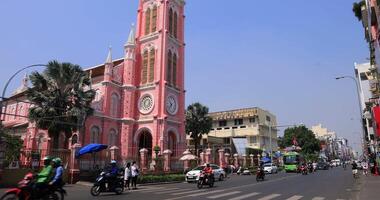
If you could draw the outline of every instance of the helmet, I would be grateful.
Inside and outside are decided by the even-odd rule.
[[[207,162],[206,167],[210,167],[210,164],[208,163]]]
[[[116,164],[116,161],[115,160],[111,160],[110,164],[111,163],[112,164]]]
[[[56,159],[55,157],[52,161],[57,165],[61,165],[62,161],[58,156]]]
[[[44,163],[46,161],[51,161],[53,159],[49,156],[45,156],[43,159]]]

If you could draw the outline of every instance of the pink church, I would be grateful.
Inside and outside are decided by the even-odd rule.
[[[3,124],[24,140],[24,153],[21,158],[24,165],[30,165],[32,160],[31,152],[40,152],[42,157],[46,154],[63,156],[69,166],[74,166],[73,151],[77,148],[92,143],[108,144],[110,148],[97,155],[95,163],[101,166],[111,159],[116,159],[121,162],[136,160],[148,167],[152,157],[155,157],[153,146],[159,146],[161,150],[160,155],[164,155],[169,159],[167,169],[180,168],[181,164],[178,159],[186,149],[185,124],[184,55],[184,18],[184,0],[139,0],[137,23],[136,29],[132,27],[127,41],[124,45],[124,58],[113,59],[110,50],[104,64],[96,65],[85,70],[91,74],[92,82],[92,87],[96,92],[96,96],[92,105],[95,110],[95,114],[87,118],[83,130],[73,134],[71,138],[67,138],[62,134],[56,138],[50,138],[46,131],[38,129],[23,116],[27,115],[29,105],[24,94],[28,81],[24,78],[23,85],[8,99],[2,111],[7,114],[2,116]],[[90,169],[94,164],[91,156],[84,156],[77,165],[81,169]]]

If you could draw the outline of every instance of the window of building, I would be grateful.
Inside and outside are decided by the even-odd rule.
[[[177,37],[177,22],[178,18],[177,20],[178,16],[176,12],[174,14],[173,31],[173,35],[176,39]]]
[[[271,117],[270,116],[266,116],[266,121],[270,121],[269,122],[271,121]]]
[[[246,128],[246,126],[240,126],[240,128]]]
[[[157,29],[157,6],[154,6],[153,10],[152,11],[152,23],[151,21],[152,25],[151,32],[155,32]]]
[[[143,54],[143,64],[142,69],[143,67],[142,72],[142,84],[146,84],[147,82],[148,66],[148,52],[146,49]]]
[[[118,117],[118,113],[120,108],[119,107],[120,99],[119,101],[119,96],[117,94],[113,93],[111,96],[111,116],[114,117]]]
[[[172,63],[173,68],[172,77],[172,82],[174,83],[172,83],[175,87],[177,84],[176,85],[177,79],[177,56],[174,52],[173,56],[173,60],[172,58],[173,64]]]
[[[243,124],[243,119],[236,119],[234,120],[235,124],[234,122],[235,125],[239,125]]]
[[[149,81],[150,83],[154,81],[154,74],[155,58],[155,50],[154,48],[150,50],[149,66]]]
[[[150,26],[151,22],[150,24],[151,16],[151,11],[149,7],[145,13],[145,35],[148,35],[150,32]]]
[[[109,135],[108,141],[109,147],[116,146],[117,144],[117,133],[115,129],[111,129]]]
[[[217,130],[222,130],[222,128],[217,128]]]
[[[250,119],[249,117],[249,122],[251,123],[255,123],[255,117],[251,117]]]
[[[91,129],[91,134],[90,143],[99,143],[100,141],[100,131],[99,127],[95,126],[94,125]]]
[[[223,129],[227,130],[231,128],[230,127],[226,127]]]
[[[232,129],[237,129],[239,127],[232,127]]]
[[[224,145],[225,144],[230,144],[231,142],[230,138],[223,138]]]
[[[253,143],[257,143],[257,137],[255,136],[248,138],[250,139],[250,143],[253,144]]]
[[[222,127],[227,126],[227,121],[226,120],[222,120],[220,121],[219,122],[219,127]]]
[[[167,81],[169,84],[170,86],[172,83],[172,53],[169,49],[168,55],[167,68]]]
[[[173,34],[173,11],[170,7],[169,14],[169,27],[168,30],[169,28],[169,33],[172,34]]]

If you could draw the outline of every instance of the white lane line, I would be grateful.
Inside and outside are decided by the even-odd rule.
[[[194,197],[210,194],[217,193],[225,191],[226,190],[213,190],[215,191],[203,192],[190,195],[186,195],[189,197]]]
[[[304,196],[295,195],[291,197],[285,200],[298,200],[302,198]]]
[[[326,198],[322,197],[315,197],[311,200],[324,200]]]
[[[163,189],[165,188],[159,187],[145,187],[143,188],[139,188],[136,190],[132,190],[137,192],[138,191],[145,191],[152,190]]]
[[[181,192],[170,194],[173,195],[183,195],[192,193],[196,193],[195,192],[194,190],[191,191]]]
[[[243,195],[233,198],[229,199],[230,200],[242,200],[250,197],[255,196],[261,193],[256,192],[252,192],[254,193],[251,193]]]
[[[172,190],[166,191],[157,192],[154,194],[165,194],[175,192],[183,192],[191,190],[189,189],[177,189],[179,190],[171,191]]]
[[[160,189],[155,189],[143,191],[146,192],[156,192],[169,191],[169,190],[172,191],[178,190],[180,188],[158,188]]]
[[[241,193],[241,191],[232,191],[234,192],[230,192],[221,194],[208,197],[210,199],[216,199],[222,197],[228,196],[236,194]]]
[[[282,195],[278,194],[270,194],[272,195],[268,195],[264,197],[257,199],[260,200],[270,200]]]

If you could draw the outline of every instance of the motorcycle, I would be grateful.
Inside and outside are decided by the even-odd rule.
[[[302,165],[300,170],[301,170],[302,175],[307,175],[308,174],[308,170],[306,166]]]
[[[101,172],[99,176],[96,180],[90,192],[92,196],[97,196],[101,194],[99,193],[110,192],[114,192],[118,195],[122,194],[124,190],[124,181],[122,176],[118,176],[113,179],[115,180],[110,180],[109,175],[109,174],[105,172]],[[113,181],[112,182],[112,183],[109,182]]]
[[[309,173],[313,173],[314,172],[313,167],[310,163],[308,166],[307,165],[308,171]]]
[[[214,186],[214,176],[212,174],[208,176],[206,176],[205,172],[202,171],[199,176],[199,178],[197,184],[198,189],[200,189],[204,186],[202,185],[208,185],[210,188]]]
[[[60,186],[49,185],[45,188],[40,190],[41,191],[35,191],[33,190],[33,186],[35,183],[35,176],[31,173],[27,173],[23,179],[18,183],[18,187],[7,190],[4,195],[0,198],[0,200],[12,200],[16,199],[23,200],[35,200],[39,199],[43,200],[47,199],[52,200],[63,200],[65,195],[66,195],[66,191],[62,188],[64,184],[58,185]]]
[[[265,177],[265,173],[264,170],[263,170],[260,168],[258,168],[256,176],[256,181],[261,181],[259,180],[264,181]]]

